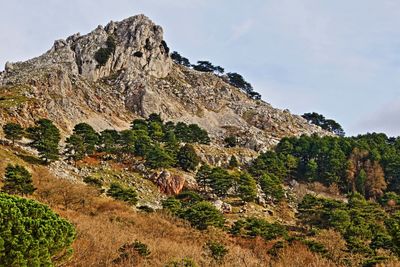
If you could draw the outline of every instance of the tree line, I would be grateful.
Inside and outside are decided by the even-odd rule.
[[[225,70],[223,67],[215,65],[208,61],[198,61],[197,64],[191,64],[189,60],[185,57],[180,55],[178,52],[174,51],[171,55],[171,59],[177,64],[202,72],[213,73],[223,78],[227,82],[233,86],[236,87],[244,92],[251,98],[257,100],[261,100],[261,95],[257,92],[256,92],[251,84],[245,80],[243,76],[237,73],[233,72],[229,72],[224,75]]]
[[[371,133],[354,137],[320,137],[316,135],[296,137],[286,137],[281,140],[274,150],[263,153],[249,165],[250,173],[258,177],[267,174],[281,181],[293,179],[306,182],[319,182],[327,186],[337,185],[343,194],[357,192],[369,199],[378,199],[383,196],[385,192],[394,192],[400,195],[400,138],[389,138],[384,134]]]

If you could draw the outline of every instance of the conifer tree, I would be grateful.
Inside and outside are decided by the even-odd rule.
[[[3,131],[5,135],[5,138],[11,140],[13,145],[14,145],[16,140],[21,140],[23,136],[24,130],[20,124],[16,123],[8,123],[3,126]]]
[[[2,186],[2,191],[11,194],[15,194],[24,196],[32,194],[36,190],[33,185],[32,177],[28,170],[22,166],[18,165],[13,165],[9,164],[6,168],[5,172],[4,183],[3,188]]]
[[[29,144],[34,148],[37,149],[41,158],[47,163],[59,159],[59,144],[61,137],[59,129],[53,124],[53,122],[47,119],[41,119],[36,121],[34,126],[27,129],[28,137],[33,141]]]
[[[195,149],[192,145],[186,144],[185,146],[181,147],[177,155],[177,159],[179,166],[183,169],[187,171],[194,171],[200,162],[200,160],[196,153]]]

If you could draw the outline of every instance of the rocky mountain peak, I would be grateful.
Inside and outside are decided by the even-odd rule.
[[[7,62],[5,70],[4,78],[17,75],[20,76],[28,70],[29,72],[33,69],[54,68],[59,68],[65,70],[74,75],[80,75],[92,82],[116,72],[123,71],[153,76],[157,78],[163,78],[167,76],[172,66],[172,62],[169,56],[169,49],[166,43],[163,39],[163,30],[161,26],[155,24],[147,17],[143,15],[136,15],[119,22],[110,22],[104,27],[100,25],[94,30],[87,34],[82,36],[78,33],[71,36],[65,39],[56,40],[52,48],[42,56],[24,62],[12,63]]]
[[[63,40],[55,41],[53,47],[43,55],[24,62],[7,63],[4,72],[0,73],[0,123],[7,121],[17,121],[24,125],[30,125],[38,118],[44,117],[53,120],[66,135],[70,133],[75,124],[82,122],[90,123],[98,132],[105,129],[127,129],[133,118],[146,117],[152,113],[158,113],[166,121],[180,121],[197,124],[208,131],[214,143],[220,146],[224,144],[224,139],[229,136],[236,136],[240,146],[258,150],[264,150],[274,145],[284,136],[296,136],[304,134],[314,134],[325,135],[329,133],[286,110],[280,110],[261,100],[253,99],[231,84],[222,76],[211,73],[197,71],[189,67],[173,63],[169,55],[169,49],[163,38],[163,30],[144,15],[137,15],[118,22],[110,22],[105,27],[100,26],[86,35],[75,34]]]

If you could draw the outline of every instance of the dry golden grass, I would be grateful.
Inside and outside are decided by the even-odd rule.
[[[248,248],[235,243],[234,239],[221,230],[214,229],[204,232],[193,229],[186,223],[163,213],[148,213],[136,212],[133,208],[122,203],[99,195],[96,190],[85,185],[72,183],[68,181],[56,179],[42,166],[33,167],[35,186],[38,188],[33,197],[49,205],[58,213],[73,223],[77,230],[77,238],[73,245],[74,251],[73,258],[64,266],[126,266],[127,262],[117,264],[112,262],[119,256],[118,249],[124,244],[139,240],[149,246],[151,254],[148,258],[143,259],[138,256],[131,258],[132,262],[141,266],[163,266],[168,262],[174,259],[191,258],[201,266],[212,266],[213,262],[204,249],[204,244],[211,240],[217,240],[226,244],[229,251],[224,264],[218,266],[263,266],[268,259],[265,253],[259,254],[252,247]]]
[[[297,243],[287,248],[284,248],[280,254],[278,259],[271,265],[277,267],[330,267],[339,266],[313,253],[304,245],[300,243]]]

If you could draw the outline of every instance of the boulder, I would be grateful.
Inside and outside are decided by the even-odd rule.
[[[166,170],[164,170],[158,173],[153,173],[150,178],[152,180],[157,184],[161,192],[171,195],[175,195],[179,194],[182,190],[184,186],[185,182],[185,177],[182,176],[177,174],[170,174],[172,173]]]

